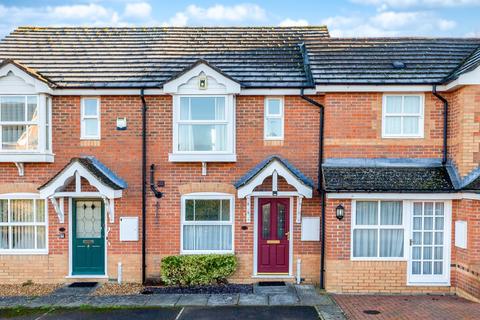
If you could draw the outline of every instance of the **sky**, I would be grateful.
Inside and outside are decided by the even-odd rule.
[[[0,0],[0,37],[2,38],[18,26],[288,26],[327,25],[332,37],[424,36],[443,37],[480,37],[480,0],[300,0],[293,1],[275,0],[254,1],[198,0],[170,0],[166,1],[142,0],[54,0],[50,1],[28,0]]]

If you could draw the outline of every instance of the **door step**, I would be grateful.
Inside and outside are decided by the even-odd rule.
[[[259,294],[286,294],[294,291],[294,289],[292,285],[284,282],[282,281],[261,281],[254,285],[254,293]]]
[[[98,285],[98,282],[74,282],[70,284],[69,283],[68,287],[73,288],[92,288]]]

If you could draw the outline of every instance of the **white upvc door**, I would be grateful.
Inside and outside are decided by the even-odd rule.
[[[408,265],[408,285],[450,285],[450,250],[451,228],[451,201],[430,201],[412,201],[410,208],[410,243]]]

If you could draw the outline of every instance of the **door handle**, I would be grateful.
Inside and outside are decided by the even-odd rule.
[[[290,232],[286,232],[285,235],[287,240],[290,240]]]

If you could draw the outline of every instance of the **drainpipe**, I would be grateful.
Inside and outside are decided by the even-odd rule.
[[[321,255],[320,278],[320,285],[321,289],[325,289],[324,277],[325,261],[325,217],[326,199],[326,195],[325,191],[323,187],[323,180],[322,175],[323,167],[324,131],[324,106],[320,103],[304,95],[304,88],[302,88],[300,95],[302,99],[319,108],[320,113],[319,126],[319,148],[318,173],[317,180],[318,182],[317,189],[320,195],[321,201]]]
[[[433,85],[433,92],[432,90],[433,95],[443,102],[443,110],[444,108],[443,115],[443,153],[442,164],[444,167],[447,163],[448,153],[447,147],[448,149],[448,110],[449,104],[446,98],[437,93],[437,84]]]
[[[147,161],[146,156],[147,158],[147,121],[146,116],[148,108],[145,100],[144,91],[143,87],[140,92],[140,95],[142,103],[142,283],[145,284],[146,280],[146,190],[147,170],[146,166]]]

